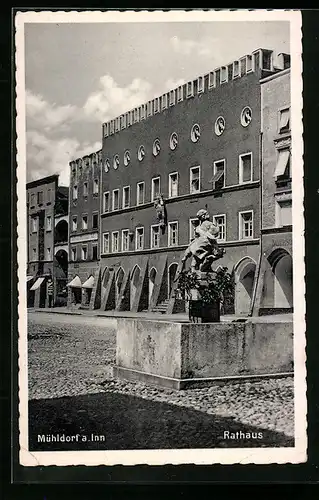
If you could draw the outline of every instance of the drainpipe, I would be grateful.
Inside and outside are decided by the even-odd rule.
[[[259,202],[260,232],[260,248],[255,280],[251,305],[250,311],[248,316],[251,317],[253,314],[256,298],[259,281],[261,278],[260,274],[262,259],[263,249],[262,240],[262,236],[261,232],[263,227],[263,133],[261,130],[259,138],[259,175],[260,183],[259,194],[260,194],[259,198],[260,204]]]

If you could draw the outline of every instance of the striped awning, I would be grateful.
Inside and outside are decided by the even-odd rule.
[[[79,276],[75,276],[67,285],[67,287],[82,287],[82,284],[80,279]]]
[[[90,276],[85,282],[82,286],[82,288],[86,288],[91,289],[94,287],[94,277],[92,276]]]
[[[45,278],[43,277],[39,277],[41,278],[37,278],[37,279],[30,289],[31,290],[35,290],[39,288],[43,282]]]

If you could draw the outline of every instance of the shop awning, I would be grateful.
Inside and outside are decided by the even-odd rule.
[[[86,288],[91,289],[94,287],[94,277],[92,276],[90,276],[85,282],[82,286],[82,288]]]
[[[41,278],[37,278],[37,279],[30,289],[31,290],[35,290],[39,288],[43,282],[45,278],[43,277],[39,277]]]
[[[79,277],[80,276],[75,276],[67,285],[67,287],[82,287],[81,281]]]
[[[33,279],[33,276],[27,276],[26,282],[27,281],[28,282]]]
[[[279,152],[278,161],[276,167],[275,174],[274,172],[274,177],[278,177],[279,176],[284,175],[288,162],[290,158],[290,151],[288,150],[284,150]]]

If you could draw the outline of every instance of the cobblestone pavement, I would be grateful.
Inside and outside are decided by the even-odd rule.
[[[160,403],[167,403],[176,407],[195,410],[207,416],[224,417],[243,424],[282,433],[289,437],[294,435],[293,377],[248,382],[230,383],[197,389],[178,391],[150,386],[140,383],[119,380],[112,378],[112,365],[115,360],[115,337],[116,320],[112,318],[87,318],[76,316],[53,315],[33,313],[29,315],[28,339],[29,351],[29,399],[34,400],[60,398],[66,396],[76,396],[102,393],[132,396]]]

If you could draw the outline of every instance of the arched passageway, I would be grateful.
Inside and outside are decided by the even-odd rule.
[[[121,290],[122,285],[124,277],[124,271],[122,267],[120,267],[117,272],[116,274],[115,287],[115,294],[116,304],[120,296]]]
[[[250,312],[253,295],[254,288],[256,267],[256,263],[249,257],[244,257],[235,267],[235,313],[239,315],[248,315]]]
[[[131,308],[133,307],[137,291],[140,278],[141,268],[137,265],[134,266],[131,276],[130,285],[130,300]]]
[[[177,263],[173,263],[169,266],[168,271],[168,298],[170,297],[172,289],[174,284],[174,280],[175,280],[178,267],[178,265]]]
[[[55,228],[54,233],[54,238],[55,244],[68,242],[68,224],[66,220],[61,220],[56,224]]]
[[[157,271],[154,267],[150,270],[149,277],[149,305],[150,305],[153,293],[154,286],[157,272]]]
[[[293,268],[291,255],[285,249],[275,249],[268,258],[268,262],[270,263],[272,271],[271,278],[271,282],[266,289],[273,294],[272,300],[274,308],[289,309],[293,307]]]

